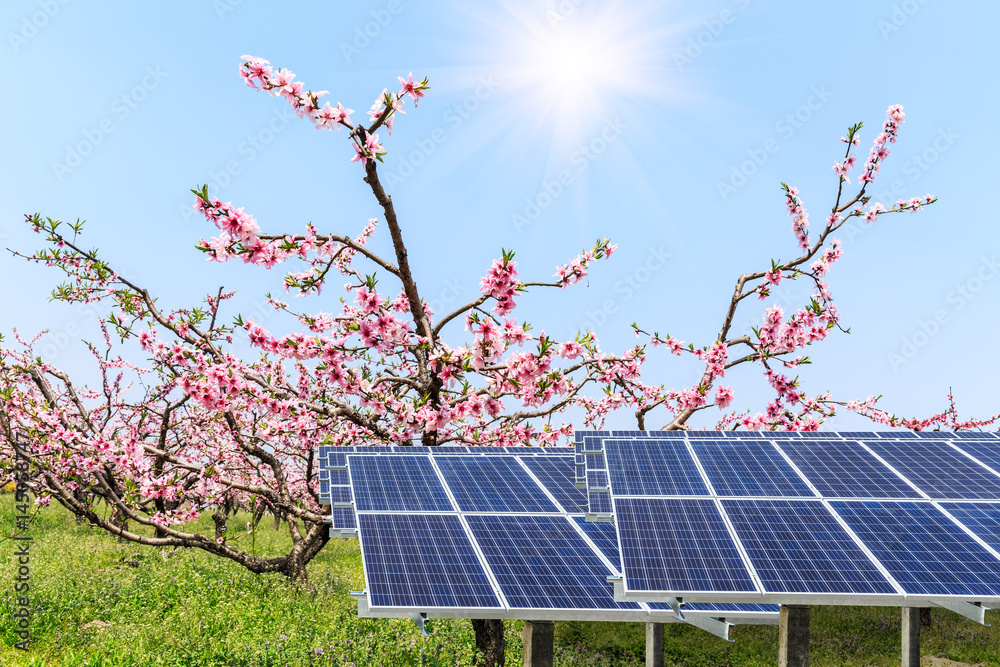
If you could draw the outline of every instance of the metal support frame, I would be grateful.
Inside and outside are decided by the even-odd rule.
[[[554,621],[525,621],[523,632],[523,667],[552,667],[554,659]]]
[[[809,623],[810,607],[802,605],[781,605],[779,615],[779,652],[778,663],[779,667],[808,667],[809,629]]]
[[[936,600],[932,601],[934,605],[947,609],[987,627],[991,625],[985,621],[985,612],[990,609],[977,603],[963,602],[951,600]]]
[[[920,607],[902,607],[901,641],[901,667],[920,667]]]
[[[645,667],[664,667],[664,662],[663,655],[664,623],[647,622],[645,625]]]

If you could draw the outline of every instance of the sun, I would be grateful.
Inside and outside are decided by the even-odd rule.
[[[532,135],[547,134],[553,150],[566,149],[592,136],[631,99],[649,99],[663,95],[668,83],[663,71],[665,37],[659,23],[649,16],[657,11],[657,5],[636,0],[628,2],[583,3],[576,0],[562,0],[558,3],[510,0],[500,3],[497,14],[485,20],[489,26],[484,32],[492,36],[477,47],[503,72],[505,101],[512,104],[511,116],[518,119],[531,119]]]

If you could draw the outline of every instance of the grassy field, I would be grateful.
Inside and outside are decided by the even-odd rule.
[[[364,587],[356,540],[332,541],[309,567],[315,594],[276,576],[255,576],[234,564],[196,550],[159,550],[124,544],[76,521],[59,507],[40,511],[31,532],[32,642],[29,652],[18,651],[10,611],[13,604],[14,542],[0,541],[0,600],[7,611],[0,620],[0,666],[227,665],[273,667],[314,665],[341,666],[469,666],[473,659],[473,633],[468,621],[432,620],[430,637],[423,638],[409,620],[360,619],[348,592]],[[899,665],[899,609],[821,607],[813,610],[811,657],[812,665]],[[730,644],[689,626],[667,625],[665,633],[667,664],[680,666],[773,665],[778,661],[776,627],[734,627]],[[556,665],[641,666],[644,653],[644,629],[641,624],[560,622],[556,631]],[[1000,631],[984,628],[943,610],[934,610],[933,628],[923,634],[924,653],[969,663],[1000,664]],[[287,535],[267,528],[259,532],[255,548],[261,553],[277,553],[287,545]],[[521,665],[521,622],[508,622],[508,666]],[[0,495],[0,533],[9,534],[15,522],[12,496]],[[211,522],[207,517],[198,528],[211,535]],[[1000,622],[1000,614],[990,614],[987,619]],[[246,525],[244,516],[229,525]]]

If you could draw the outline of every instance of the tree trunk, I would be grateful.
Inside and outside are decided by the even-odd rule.
[[[109,522],[114,526],[128,531],[128,522],[127,518],[121,510],[117,506],[113,506],[110,513]],[[123,543],[129,540],[119,534],[117,537],[118,541]]]
[[[503,621],[498,619],[472,619],[472,624],[475,631],[478,667],[504,667],[506,642]]]
[[[221,538],[225,539],[225,534],[227,531],[227,515],[221,511],[217,511],[211,516],[215,525],[215,537],[217,541]]]

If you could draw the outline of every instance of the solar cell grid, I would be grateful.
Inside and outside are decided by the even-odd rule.
[[[357,519],[354,510],[349,508],[332,508],[332,519],[331,524],[334,529],[353,529],[357,528]]]
[[[967,439],[955,442],[955,446],[962,451],[973,457],[994,470],[1000,470],[1000,442],[985,440],[978,440]]]
[[[564,516],[490,515],[470,515],[465,518],[510,607],[541,609],[640,609],[636,603],[614,602],[613,586],[606,581],[610,571]]]
[[[902,442],[895,442],[883,440],[873,441],[862,441],[910,481],[932,498],[947,499],[1000,499],[1000,477],[958,452],[945,442],[933,440],[917,440]]]
[[[779,497],[816,497],[814,493],[769,441],[749,442],[733,440],[703,440],[692,443],[692,448],[716,494],[720,496]]]
[[[585,511],[587,503],[587,496],[585,492],[575,486],[573,479],[575,472],[575,467],[570,457],[524,457],[520,460],[543,484],[567,513],[580,513]]]
[[[447,457],[436,462],[458,504],[460,510],[478,512],[557,512],[561,511],[514,458],[492,456],[488,457]]]
[[[328,470],[330,485],[350,485],[350,479],[349,472],[346,470]]]
[[[766,592],[873,594],[895,594],[896,590],[820,501],[803,500],[723,500],[722,504]]]
[[[656,439],[652,440],[605,440],[604,445],[612,491],[617,496],[633,495],[646,496],[707,495],[708,490],[684,441]]]
[[[942,503],[942,508],[961,522],[993,549],[1000,551],[1000,503]]]
[[[623,570],[629,591],[661,591],[681,595],[687,592],[757,592],[751,576],[713,500],[699,499],[615,498],[615,509]]]
[[[908,594],[937,595],[1000,596],[1000,561],[930,503],[914,501],[901,502],[883,501],[834,501],[830,504],[873,553]]]
[[[364,567],[368,588],[369,604],[374,607],[432,607],[499,608],[501,604],[458,517],[454,515],[420,515],[360,514],[359,521],[363,543]]]
[[[618,545],[618,540],[615,525],[611,523],[603,522],[588,522],[582,517],[574,517],[574,519],[610,562],[620,568],[620,555]]]
[[[329,497],[332,503],[347,503],[352,502],[351,488],[348,486],[331,486],[329,493]]]
[[[802,439],[798,441],[784,441],[779,446],[823,497],[840,498],[921,498],[920,494],[856,442],[847,440],[839,441]]]
[[[453,507],[428,457],[386,455],[350,455],[350,473],[355,499],[356,511],[454,511]]]

